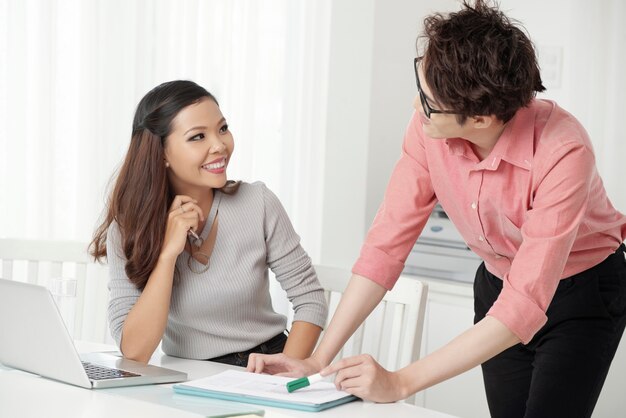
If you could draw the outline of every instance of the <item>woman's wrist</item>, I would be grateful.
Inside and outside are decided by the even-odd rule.
[[[161,277],[168,278],[168,282],[171,282],[173,279],[177,257],[171,256],[162,253],[157,260],[157,262],[151,274],[150,275],[150,279],[153,279],[155,277]]]
[[[173,265],[171,266],[175,265],[178,256],[179,255],[169,254],[165,252],[161,252],[158,258],[157,262],[158,264],[160,263],[166,266]]]

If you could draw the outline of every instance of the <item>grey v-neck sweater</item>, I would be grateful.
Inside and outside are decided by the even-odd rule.
[[[268,267],[272,270],[293,305],[294,321],[305,321],[323,327],[328,311],[321,287],[308,256],[299,243],[300,239],[294,230],[283,207],[276,196],[262,182],[242,183],[234,196],[216,191],[214,203],[201,236],[206,239],[219,201],[219,226],[215,245],[207,271],[199,274],[190,271],[188,264],[189,255],[186,251],[179,255],[176,264],[179,275],[173,286],[169,316],[162,342],[162,349],[166,354],[191,359],[208,359],[226,354],[248,350],[266,341],[286,329],[286,317],[273,311],[269,289]],[[112,335],[119,347],[125,318],[141,294],[126,276],[124,268],[126,261],[122,251],[119,229],[115,223],[109,228],[107,242],[107,255],[110,273],[108,318]],[[196,271],[202,270],[203,265],[192,259]]]

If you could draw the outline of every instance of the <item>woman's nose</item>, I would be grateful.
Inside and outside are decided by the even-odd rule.
[[[211,142],[209,152],[212,153],[223,153],[226,148],[224,142],[222,142],[220,138],[216,137],[215,136]]]

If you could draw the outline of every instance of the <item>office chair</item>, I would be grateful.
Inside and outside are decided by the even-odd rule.
[[[406,276],[400,276],[393,289],[385,294],[379,306],[375,309],[347,342],[337,356],[335,360],[363,353],[367,353],[373,356],[380,364],[388,370],[395,371],[419,359],[428,288],[426,284],[416,279]],[[329,308],[328,325],[352,274],[349,270],[328,266],[314,265],[319,280],[325,291],[325,295]],[[414,403],[414,396],[410,396],[406,402]]]
[[[108,298],[106,266],[94,262],[92,257],[87,253],[87,243],[68,241],[52,241],[9,239],[0,239],[0,260],[2,264],[2,278],[46,286],[52,293],[73,339],[104,343],[112,342],[109,332],[106,318]]]

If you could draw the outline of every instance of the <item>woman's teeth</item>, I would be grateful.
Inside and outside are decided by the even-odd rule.
[[[225,166],[225,159],[218,162],[204,165],[202,166],[204,169],[211,170],[222,168]]]

